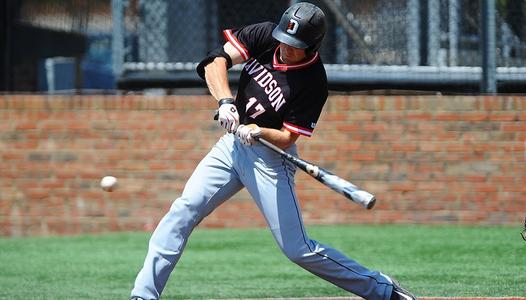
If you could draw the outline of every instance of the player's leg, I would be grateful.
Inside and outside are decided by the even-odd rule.
[[[367,299],[379,299],[388,300],[394,287],[389,277],[377,272],[371,271],[338,251],[309,238],[304,228],[300,211],[294,188],[294,167],[278,156],[266,152],[270,150],[252,146],[254,158],[253,165],[246,164],[246,170],[241,179],[262,212],[279,246],[287,257],[305,269],[322,278],[344,289]],[[263,160],[256,158],[263,156]]]
[[[233,139],[232,135],[224,135],[199,164],[186,184],[181,197],[174,201],[169,211],[161,220],[150,239],[147,255],[142,268],[137,276],[131,296],[146,299],[158,299],[172,271],[180,257],[190,234],[196,225],[206,216],[227,199],[239,191],[242,187],[237,175],[232,168],[233,160],[231,156]]]

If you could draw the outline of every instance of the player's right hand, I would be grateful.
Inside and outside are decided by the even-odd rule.
[[[244,145],[249,146],[253,145],[256,141],[256,140],[261,134],[261,128],[255,124],[243,125],[242,123],[237,129],[236,133],[235,134],[240,140]]]
[[[239,115],[236,106],[233,104],[225,103],[220,106],[218,110],[218,121],[220,125],[224,128],[230,133],[235,133],[239,124]]]

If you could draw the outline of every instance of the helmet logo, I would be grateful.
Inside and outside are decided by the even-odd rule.
[[[295,34],[297,32],[299,25],[299,24],[296,20],[292,19],[290,19],[288,24],[286,32],[290,34]]]

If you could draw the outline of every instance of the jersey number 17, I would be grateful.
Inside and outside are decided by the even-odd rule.
[[[253,119],[262,114],[265,112],[265,108],[261,105],[255,97],[251,97],[248,102],[246,106],[246,113],[249,114],[249,110],[251,110],[250,113],[252,114],[248,115]]]

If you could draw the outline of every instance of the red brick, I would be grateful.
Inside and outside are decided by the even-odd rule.
[[[489,115],[489,120],[492,121],[515,121],[519,120],[519,116],[515,113],[514,112],[511,112],[507,113],[493,113]]]
[[[487,98],[483,99],[483,108],[486,110],[502,110],[504,102],[503,99],[495,97],[490,97],[492,98]]]
[[[407,113],[404,119],[407,120],[413,121],[417,121],[432,120],[433,116],[430,112],[410,112],[408,113]]]
[[[526,124],[524,123],[514,123],[508,124],[506,123],[502,125],[502,130],[505,132],[526,131]]]
[[[37,129],[37,124],[32,122],[26,122],[24,123],[20,123],[16,125],[15,129],[18,130],[32,130]]]
[[[372,131],[381,131],[388,130],[389,128],[386,124],[380,123],[366,123],[361,126],[361,129],[367,132]]]
[[[3,151],[1,153],[0,151],[0,156],[4,161],[15,160],[19,160],[23,158],[24,157],[22,153],[21,152]]]
[[[340,175],[355,178],[356,183],[382,197],[373,214],[363,214],[362,210],[300,171],[296,177],[298,194],[308,223],[330,224],[335,222],[406,223],[466,223],[499,224],[512,221],[524,198],[525,167],[526,111],[525,97],[415,96],[334,96],[328,101],[313,137],[300,139],[297,145],[302,157],[312,160]],[[48,96],[14,96],[0,107],[1,129],[4,133],[17,129],[15,141],[10,134],[0,135],[0,179],[3,199],[0,203],[19,203],[18,214],[29,219],[25,229],[13,223],[0,234],[66,234],[120,230],[151,230],[181,192],[188,178],[197,164],[223,132],[209,117],[215,106],[210,96],[170,96],[166,97],[120,96]],[[203,226],[264,226],[264,222],[249,196],[244,191],[227,203],[226,209],[220,209],[203,222]],[[98,186],[101,177],[109,173],[116,174],[122,182],[119,192],[103,193]],[[248,218],[232,218],[239,211]],[[92,216],[89,221],[81,216]]]
[[[375,116],[375,114],[374,113],[366,112],[353,112],[349,114],[349,120],[350,122],[357,121],[370,121],[374,120]]]
[[[497,185],[491,184],[486,184],[482,183],[484,184],[474,184],[473,189],[477,192],[493,193],[497,192],[499,187]]]
[[[391,150],[393,151],[412,152],[416,151],[418,148],[418,146],[416,144],[412,143],[413,144],[407,143],[393,143],[391,146]]]
[[[462,119],[468,121],[485,121],[489,119],[488,114],[489,113],[482,112],[480,113],[466,113],[462,115]]]
[[[38,201],[46,198],[49,197],[49,192],[48,190],[40,189],[30,189],[25,191],[25,195],[31,200],[33,200]]]
[[[458,121],[462,119],[462,115],[458,113],[438,113],[435,115],[435,119],[439,121]]]
[[[439,143],[424,143],[419,145],[420,150],[426,152],[437,152],[444,151],[445,147],[443,144]]]
[[[355,153],[351,154],[351,160],[356,161],[372,161],[376,160],[376,155],[373,153]]]
[[[357,123],[348,123],[350,124],[345,124],[337,125],[336,128],[338,131],[349,132],[359,132],[360,130],[360,125]]]
[[[405,192],[410,191],[415,191],[417,188],[415,183],[395,183],[390,185],[390,190],[395,191]]]

